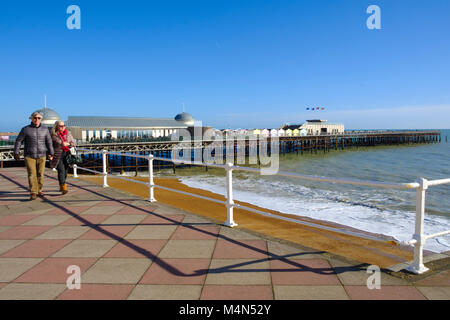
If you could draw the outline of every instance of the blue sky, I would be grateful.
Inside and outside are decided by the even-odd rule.
[[[278,127],[284,123],[299,123],[311,118],[327,119],[331,122],[343,122],[347,128],[450,128],[450,0],[342,1],[335,0],[223,1],[133,1],[21,1],[2,1],[0,13],[0,104],[3,115],[0,119],[0,131],[16,131],[28,122],[28,115],[43,104],[43,95],[47,94],[47,106],[56,110],[65,120],[69,115],[110,115],[114,116],[171,117],[180,112],[184,101],[186,111],[205,124],[219,128],[258,127]],[[67,7],[76,3],[81,9],[81,30],[70,30],[66,27]],[[366,25],[368,5],[377,4],[381,10],[381,30],[369,30]],[[306,111],[306,107],[325,107],[324,111]]]

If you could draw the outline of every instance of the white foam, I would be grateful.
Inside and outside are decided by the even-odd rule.
[[[372,203],[388,201],[406,201],[401,195],[384,190],[369,192],[363,191],[359,192],[342,190],[326,190],[315,187],[308,187],[292,183],[291,181],[269,180],[244,175],[244,179],[233,179],[233,194],[235,199],[284,213],[294,214],[336,223],[373,233],[383,234],[402,241],[411,240],[415,227],[415,212],[404,210],[381,208]],[[224,195],[226,194],[225,179],[221,177],[202,175],[200,176],[180,177],[183,183],[191,187],[198,188]],[[444,216],[432,215],[426,215],[425,222],[425,233],[430,234],[450,230],[450,219]],[[428,240],[423,248],[436,252],[442,252],[450,250],[450,235]],[[237,222],[240,217],[235,217]],[[411,203],[412,207],[416,203]]]

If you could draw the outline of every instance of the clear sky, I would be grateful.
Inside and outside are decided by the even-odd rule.
[[[278,127],[284,123],[300,123],[307,119],[326,119],[332,122],[343,122],[347,128],[450,128],[450,0],[391,0],[387,1],[337,0],[254,0],[118,1],[73,0],[69,1],[1,1],[0,15],[0,131],[16,131],[28,123],[29,113],[43,106],[43,95],[47,94],[47,106],[54,109],[65,119],[70,115],[101,115],[169,118],[182,111],[182,101],[187,111],[205,124],[220,128]],[[77,4],[81,10],[81,30],[69,30],[66,25],[68,5]],[[370,15],[365,10],[373,3],[381,8],[381,30],[368,30],[366,22]],[[306,111],[307,107],[324,107],[325,111]]]

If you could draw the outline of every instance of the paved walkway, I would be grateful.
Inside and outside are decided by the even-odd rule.
[[[406,280],[381,272],[381,290],[367,288],[367,265],[325,253],[223,226],[213,221],[157,203],[151,203],[120,191],[102,187],[77,179],[69,179],[69,194],[60,196],[55,172],[46,171],[44,199],[29,201],[25,168],[0,168],[0,299],[217,299],[450,299],[450,270],[446,270],[413,280]],[[66,283],[71,274],[66,272],[69,266],[78,266],[81,272],[81,289],[69,289]]]

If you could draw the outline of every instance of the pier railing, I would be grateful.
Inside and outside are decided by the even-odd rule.
[[[102,150],[102,172],[74,165],[74,178],[78,178],[78,170],[82,170],[103,176],[103,187],[108,187],[108,180],[107,155],[116,155],[146,159],[148,163],[149,180],[146,182],[115,175],[113,177],[148,186],[149,190],[148,201],[155,202],[154,189],[157,188],[214,202],[225,205],[227,212],[227,219],[223,224],[230,227],[238,226],[234,219],[234,214],[233,209],[237,208],[265,216],[287,221],[306,226],[325,230],[342,234],[373,240],[386,242],[387,240],[383,238],[339,228],[327,226],[277,215],[235,203],[233,196],[233,183],[232,174],[234,170],[259,173],[261,169],[255,168],[237,166],[231,163],[223,165],[191,161],[187,161],[156,157],[151,154],[147,155],[139,155],[135,154]],[[396,241],[398,245],[414,245],[414,259],[406,269],[418,275],[427,271],[423,261],[423,249],[427,240],[438,237],[450,234],[450,230],[428,235],[424,235],[425,199],[426,191],[429,187],[444,184],[450,184],[450,179],[428,180],[420,177],[417,182],[405,183],[391,183],[350,179],[315,176],[279,171],[276,175],[313,181],[355,185],[360,185],[380,188],[397,189],[404,189],[409,190],[416,189],[416,207],[415,230],[411,240],[400,242]],[[226,173],[226,201],[216,199],[154,184],[153,161],[155,160],[164,161],[179,164],[186,164],[219,168],[224,169]],[[98,153],[101,151],[86,149],[78,149],[79,153]]]

